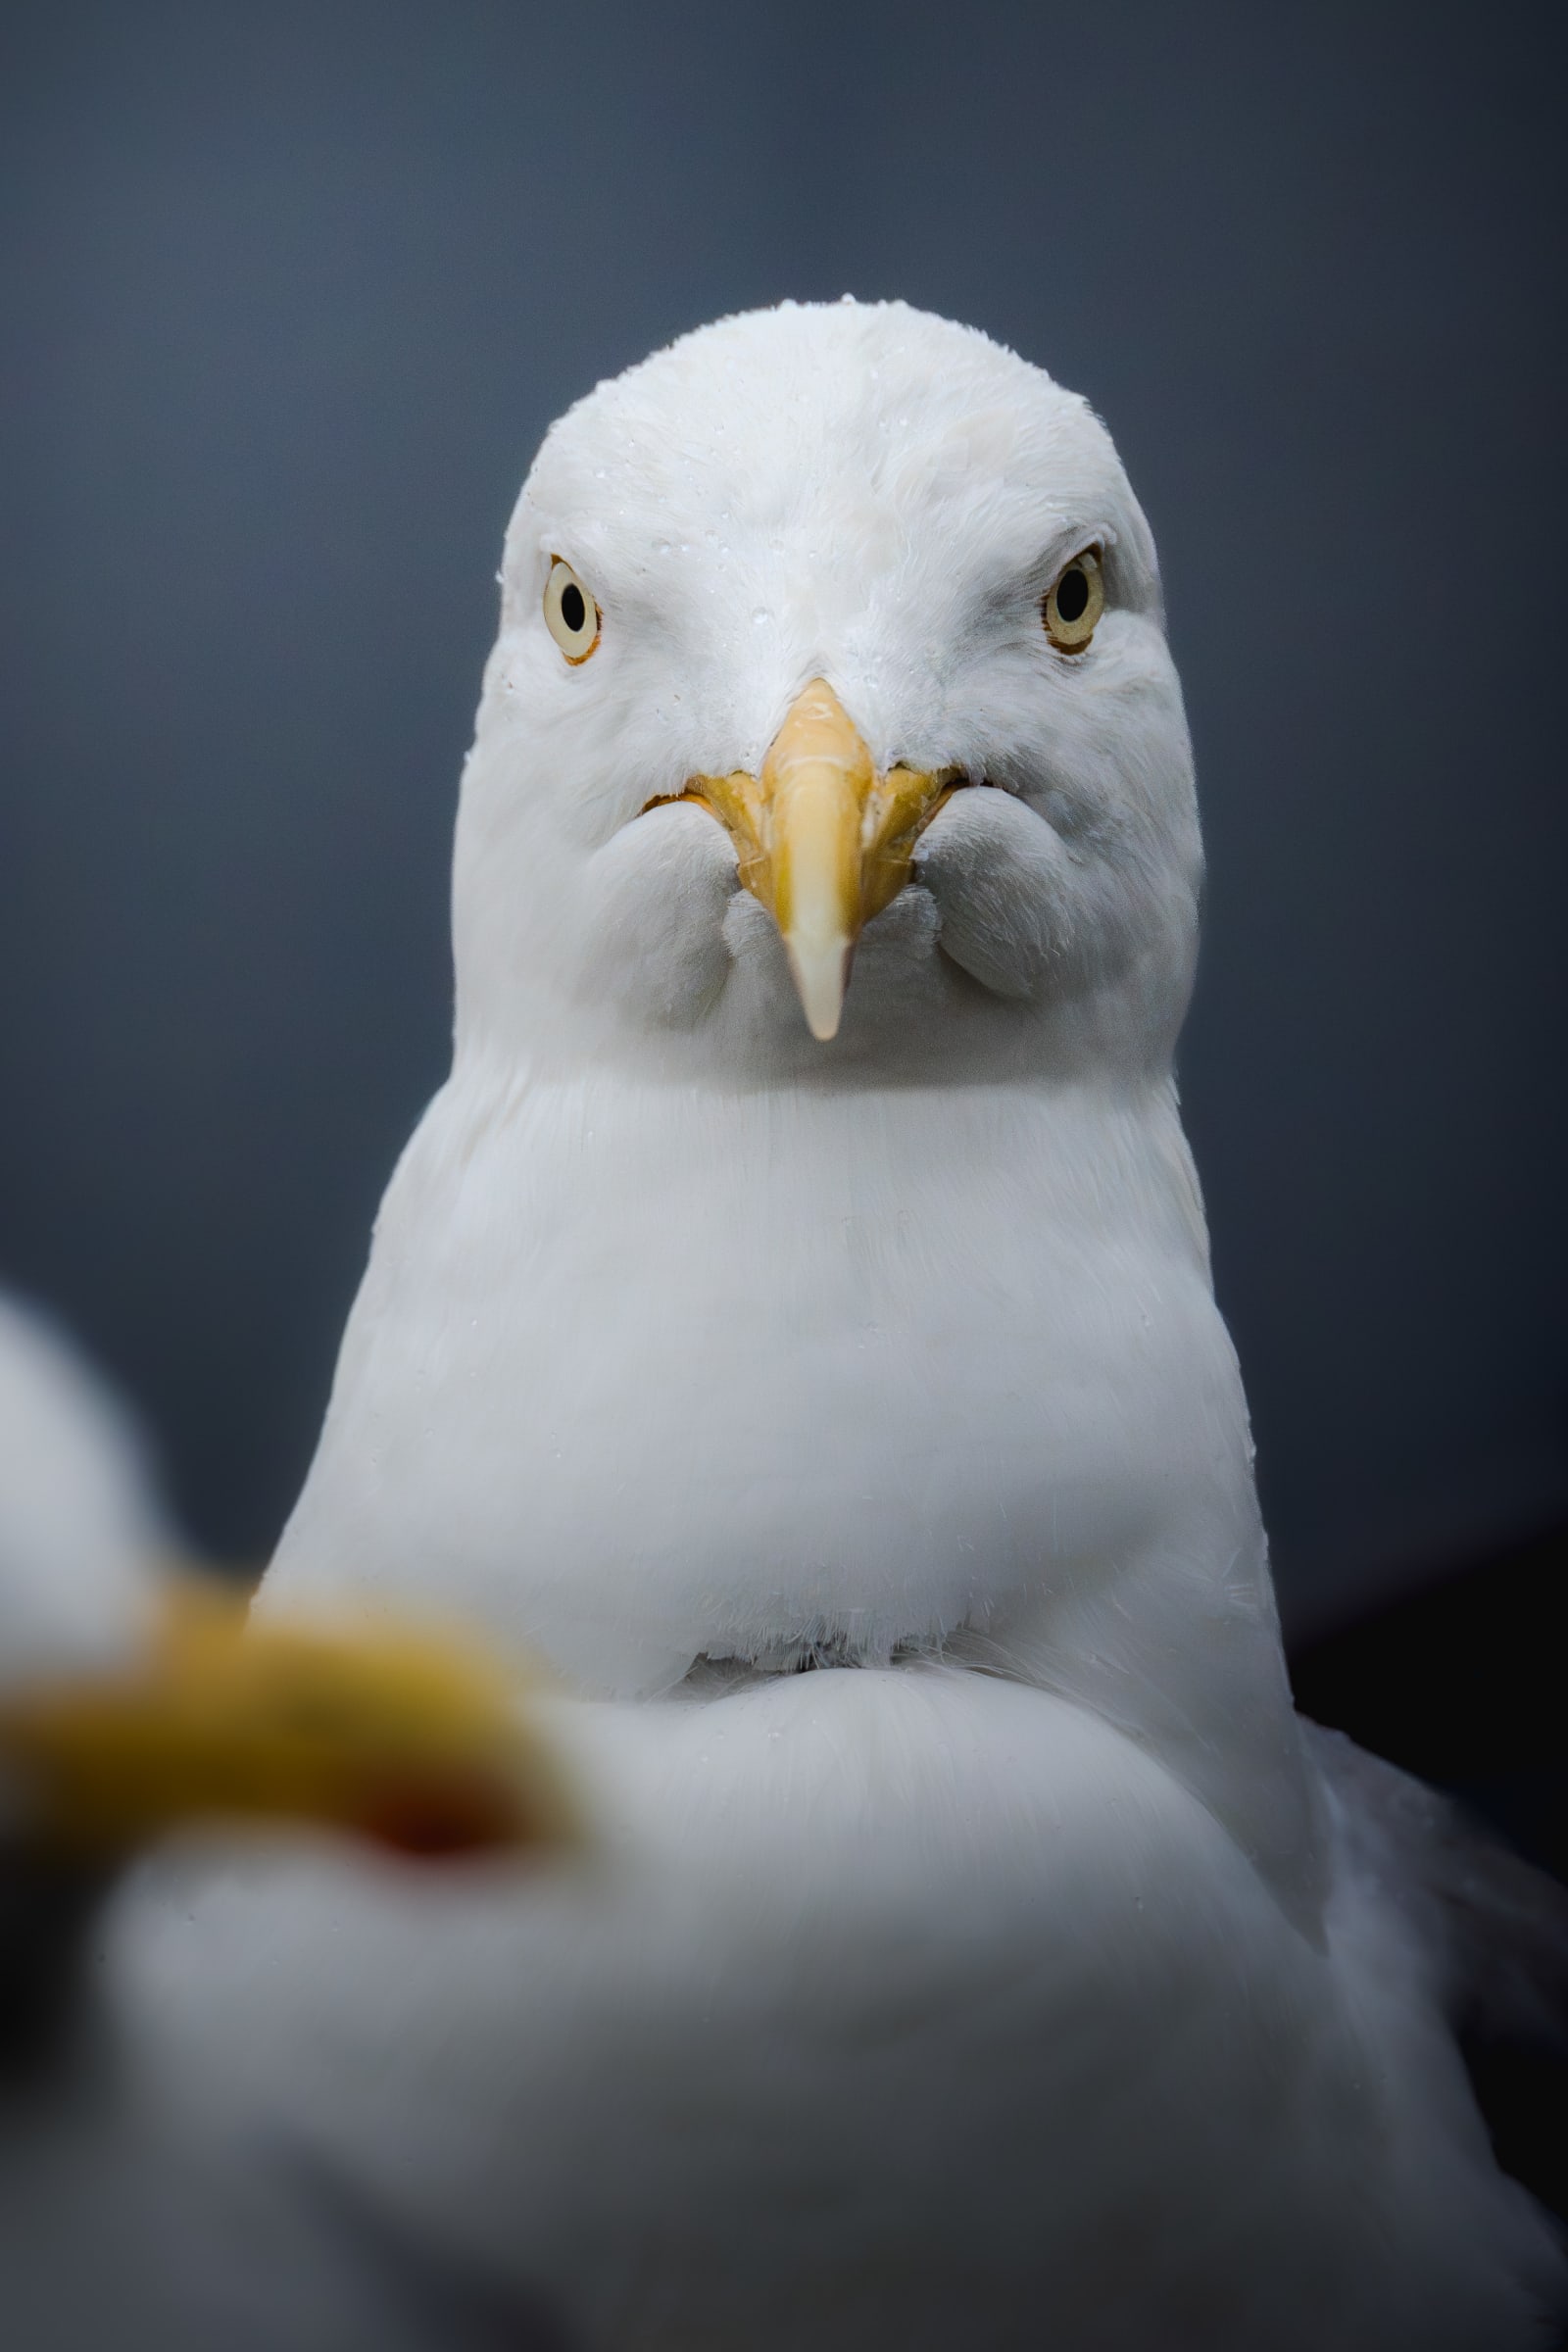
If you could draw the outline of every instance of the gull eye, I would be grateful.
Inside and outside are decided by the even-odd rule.
[[[1062,652],[1079,653],[1088,646],[1103,608],[1103,583],[1100,551],[1091,548],[1074,557],[1063,568],[1044,600],[1042,611],[1046,631],[1052,642]]]
[[[576,665],[587,660],[599,643],[602,616],[595,602],[571,567],[557,556],[553,561],[542,604],[547,626],[568,662]]]

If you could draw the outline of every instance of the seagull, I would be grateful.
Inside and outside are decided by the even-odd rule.
[[[1533,1999],[1568,1940],[1551,1890],[1504,1869],[1501,1894],[1436,1800],[1299,1721],[1291,1705],[1237,1358],[1212,1298],[1205,1222],[1172,1070],[1195,961],[1201,857],[1192,756],[1151,534],[1106,430],[1084,401],[984,335],[905,307],[849,301],[725,318],[598,387],[550,430],[516,505],[455,844],[455,1061],[391,1178],[311,1472],[263,1587],[257,1613],[435,1606],[549,1659],[564,1686],[544,1716],[590,1796],[606,1848],[598,1871],[416,1913],[404,1889],[284,1857],[146,1909],[121,1959],[177,2072],[226,2066],[379,2210],[470,2259],[538,2278],[592,2343],[623,2352],[1039,2346],[1246,2352],[1501,2352],[1545,2344],[1566,2281],[1552,2226],[1494,2159],[1454,2032],[1475,1991],[1474,1942],[1518,1929]]]
[[[410,1631],[246,1630],[244,1600],[168,1567],[171,1539],[130,1422],[58,1331],[14,1301],[0,1298],[0,2321],[19,2352],[91,2352],[107,2341],[184,2352],[221,2342],[254,2351],[353,2352],[371,2340],[403,2351],[556,2344],[510,2292],[502,2309],[411,2241],[392,2240],[332,2184],[215,2104],[202,2131],[177,2118],[114,2005],[95,1995],[91,1951],[117,1877],[137,1849],[190,1823],[329,1829],[407,1853],[540,1850],[571,1836],[571,1800],[557,1766],[502,1682],[462,1654]]]

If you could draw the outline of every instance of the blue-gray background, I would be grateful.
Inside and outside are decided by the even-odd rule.
[[[1158,536],[1200,760],[1211,871],[1204,964],[1181,1066],[1215,1235],[1217,1281],[1248,1373],[1288,1617],[1307,1632],[1408,1581],[1568,1517],[1563,1369],[1565,783],[1562,778],[1561,12],[1514,7],[543,6],[472,0],[97,6],[55,0],[0,19],[0,313],[5,322],[0,701],[0,1273],[57,1303],[141,1400],[197,1533],[232,1554],[264,1553],[302,1475],[380,1186],[446,1059],[448,841],[512,498],[543,427],[573,396],[685,327],[779,296],[897,295],[982,325],[1089,394],[1111,424]]]

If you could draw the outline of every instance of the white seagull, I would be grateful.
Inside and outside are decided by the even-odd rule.
[[[395,1888],[282,1863],[144,1918],[126,1968],[188,2066],[235,2065],[344,2180],[469,2259],[546,2283],[593,2343],[619,2352],[950,2352],[953,2345],[1221,2352],[1500,2352],[1544,2344],[1565,2266],[1547,2220],[1494,2163],[1449,2024],[1460,1970],[1441,1811],[1298,1722],[1283,1664],[1237,1359],[1212,1299],[1204,1220],[1171,1069],[1194,968],[1200,850],[1191,753],[1150,532],[1105,430],[1083,401],[983,335],[897,306],[842,303],[725,319],[598,388],[550,431],[516,507],[455,850],[455,1065],[401,1159],[381,1210],[314,1467],[266,1583],[261,1608],[435,1603],[549,1657],[576,1694],[554,1702],[616,1866],[416,1916]]]
[[[111,2342],[137,2352],[518,2352],[559,2342],[516,2290],[498,2291],[406,2232],[390,2233],[273,2128],[216,2094],[204,2107],[165,2092],[156,2060],[122,2004],[96,1984],[90,1958],[121,1869],[140,1846],[190,1824],[333,1830],[403,1847],[477,1852],[561,1839],[571,1810],[558,1768],[488,1674],[416,1634],[333,1639],[276,1626],[247,1635],[241,1599],[169,1573],[169,1537],[131,1426],[62,1337],[32,1313],[0,1297],[0,2339],[17,2352],[95,2352]]]

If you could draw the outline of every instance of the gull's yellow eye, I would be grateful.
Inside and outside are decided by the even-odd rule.
[[[542,603],[547,626],[568,662],[576,665],[587,660],[599,643],[602,616],[595,602],[571,567],[557,556],[553,561]]]
[[[1046,596],[1042,609],[1046,630],[1053,644],[1065,653],[1079,653],[1088,646],[1103,608],[1103,583],[1100,551],[1091,548],[1075,556],[1064,567]]]

